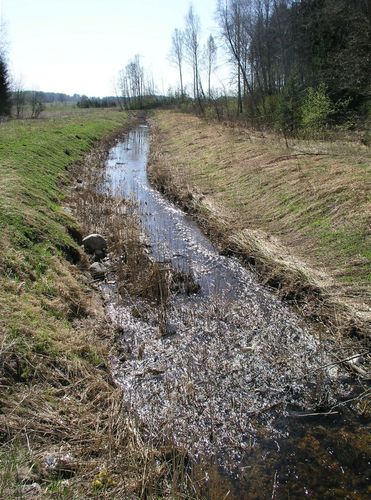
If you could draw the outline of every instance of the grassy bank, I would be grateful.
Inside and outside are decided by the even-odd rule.
[[[172,112],[160,112],[155,115],[151,163],[151,175],[156,183],[190,210],[195,212],[203,225],[219,242],[224,251],[238,255],[255,270],[265,283],[279,289],[284,297],[298,304],[308,316],[326,322],[334,330],[352,333],[366,333],[370,319],[370,257],[369,218],[370,159],[369,148],[359,144],[298,141],[288,146],[279,138],[242,129],[207,123],[193,116]]]
[[[11,121],[0,125],[0,156],[1,176],[0,207],[0,272],[0,498],[46,497],[77,498],[90,496],[120,498],[144,494],[168,472],[160,455],[142,442],[136,426],[122,408],[120,391],[112,384],[107,364],[115,333],[105,319],[101,302],[75,264],[80,261],[81,251],[73,236],[78,235],[78,225],[61,207],[68,191],[72,168],[104,136],[115,134],[129,124],[129,116],[115,111],[93,111],[30,121]],[[156,474],[149,464],[152,451],[153,461],[160,472]]]

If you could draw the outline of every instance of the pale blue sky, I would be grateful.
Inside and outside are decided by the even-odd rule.
[[[138,53],[142,55],[142,64],[151,70],[159,91],[167,91],[169,85],[175,86],[177,82],[177,73],[167,60],[174,28],[183,28],[185,15],[190,5],[190,0],[6,0],[0,0],[3,18],[6,24],[10,65],[13,75],[17,78],[22,75],[24,87],[48,91],[94,95],[112,95],[114,90],[113,82],[120,68],[124,66],[131,57]],[[217,0],[201,0],[193,3],[194,7],[201,20],[203,40],[216,31],[214,16]]]

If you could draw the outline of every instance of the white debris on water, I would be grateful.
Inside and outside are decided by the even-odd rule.
[[[221,299],[199,298],[186,299],[177,297],[173,302],[168,313],[168,321],[175,326],[176,334],[161,336],[155,312],[148,313],[145,320],[132,317],[132,307],[110,302],[108,308],[111,317],[121,329],[121,359],[114,360],[114,375],[123,390],[125,401],[155,437],[160,432],[180,446],[185,446],[195,457],[199,454],[221,454],[235,466],[237,457],[262,437],[273,437],[280,434],[273,424],[277,415],[284,415],[289,407],[308,411],[325,396],[331,399],[333,372],[324,373],[321,367],[330,361],[319,341],[299,326],[289,313],[272,298],[272,307],[268,316],[257,303],[243,299],[224,303]]]

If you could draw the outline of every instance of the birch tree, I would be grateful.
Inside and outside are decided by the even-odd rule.
[[[193,89],[194,97],[197,101],[202,112],[203,111],[202,100],[203,91],[200,76],[200,58],[201,54],[200,43],[200,34],[201,32],[199,16],[194,11],[193,6],[190,7],[185,19],[185,28],[184,41],[187,57],[192,69],[193,77]]]
[[[208,97],[210,100],[211,96],[211,75],[215,65],[216,61],[217,49],[213,36],[210,34],[206,44],[206,60],[207,64],[208,82]]]
[[[181,99],[183,100],[184,96],[183,75],[184,46],[184,34],[180,29],[175,29],[172,35],[172,44],[170,54],[170,59],[177,67],[179,72],[180,86]]]

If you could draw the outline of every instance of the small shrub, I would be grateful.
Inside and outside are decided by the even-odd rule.
[[[295,129],[292,108],[292,99],[288,96],[276,94],[272,95],[266,96],[258,106],[258,114],[261,123],[267,125],[277,131],[282,131],[290,133]]]
[[[209,121],[215,120],[218,118],[217,114],[214,108],[209,105],[206,105],[204,111],[204,118],[207,120],[211,120]]]
[[[336,112],[336,107],[327,93],[327,88],[324,84],[320,84],[317,88],[309,87],[306,92],[306,95],[302,103],[301,110],[301,126],[305,135],[310,135],[323,132],[328,122],[330,116]]]

